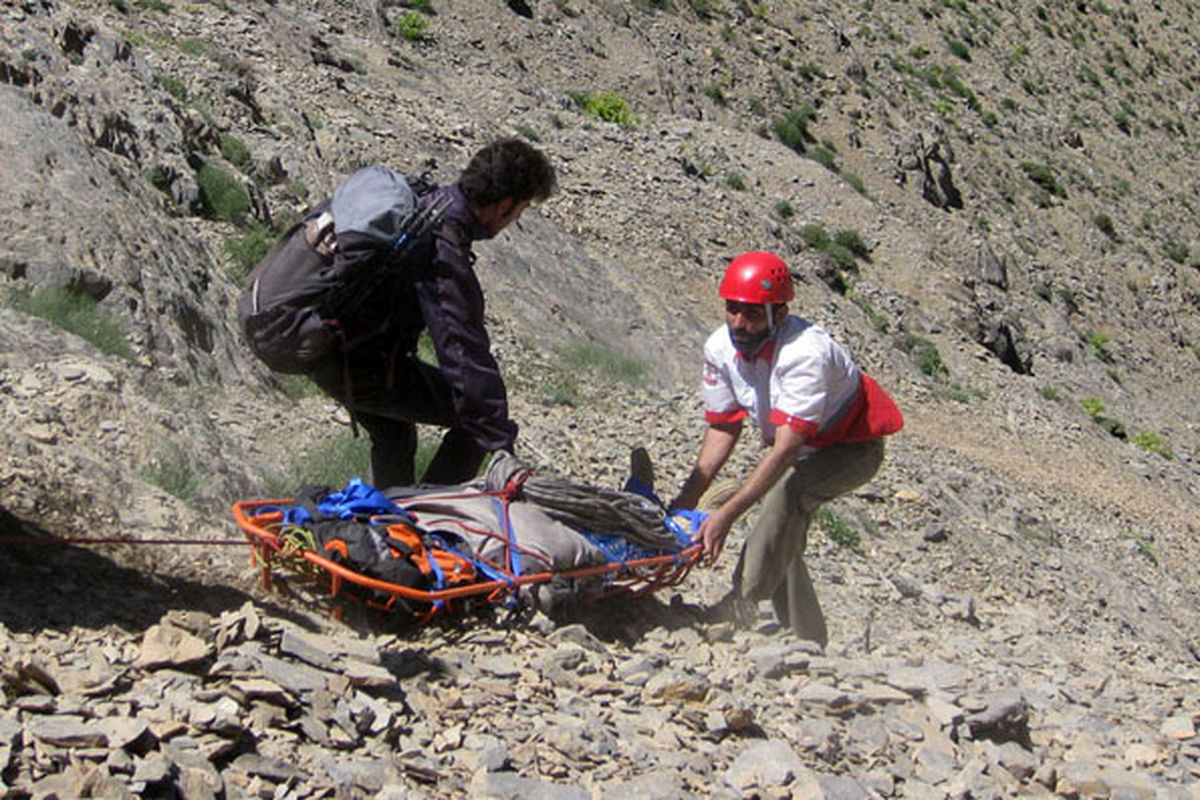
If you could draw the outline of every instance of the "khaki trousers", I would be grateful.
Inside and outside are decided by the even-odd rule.
[[[734,586],[743,599],[757,601],[770,598],[781,625],[789,626],[802,638],[819,642],[824,647],[828,639],[825,621],[803,558],[807,542],[807,532],[813,516],[822,504],[865,484],[878,472],[884,456],[884,440],[837,445],[818,450],[798,461],[768,493],[763,501],[758,518],[743,548],[734,576]]]

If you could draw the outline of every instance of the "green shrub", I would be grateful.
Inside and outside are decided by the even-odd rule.
[[[576,342],[568,347],[562,354],[564,364],[572,373],[593,372],[625,383],[634,384],[641,380],[648,372],[648,365],[639,359],[628,357],[606,345],[593,342]]]
[[[826,77],[826,73],[817,65],[810,62],[806,62],[797,69],[797,73],[800,78],[806,81],[811,82],[817,79],[822,79]]]
[[[1165,256],[1171,260],[1179,264],[1185,264],[1189,255],[1189,247],[1185,244],[1175,241],[1171,241],[1166,244],[1163,251]]]
[[[716,16],[716,10],[713,0],[688,0],[688,4],[699,19],[703,21],[710,21]]]
[[[725,106],[727,101],[720,83],[716,82],[711,82],[704,88],[705,95],[716,104],[721,106]]]
[[[431,0],[405,0],[400,4],[404,7],[430,15],[435,14]]]
[[[1110,239],[1115,240],[1117,237],[1113,220],[1108,214],[1099,213],[1092,219],[1097,228]]]
[[[431,23],[429,19],[418,11],[408,11],[394,20],[391,27],[394,34],[407,41],[421,41],[427,38]]]
[[[856,192],[865,197],[869,196],[865,182],[860,176],[854,173],[849,173],[843,172],[842,177]]]
[[[252,166],[252,161],[249,148],[237,137],[227,133],[221,133],[219,137],[219,150],[223,157],[231,164],[243,172],[248,174]]]
[[[322,441],[308,454],[296,457],[293,461],[279,469],[270,471],[264,478],[264,486],[267,494],[273,497],[289,497],[301,486],[309,484],[341,488],[352,478],[357,477],[370,480],[370,439],[366,436],[351,437],[343,435]],[[420,480],[440,442],[420,435],[415,460],[415,473]]]
[[[853,252],[844,246],[833,241],[822,250],[831,257],[836,267],[844,273],[856,270],[857,266]],[[845,284],[845,274],[842,277],[842,283]],[[843,284],[842,291],[846,288]]]
[[[206,56],[213,50],[213,46],[206,39],[195,37],[189,37],[178,41],[177,46],[180,51],[187,55],[195,57],[201,57]]]
[[[1134,434],[1130,439],[1131,442],[1147,452],[1155,453],[1168,460],[1173,460],[1173,453],[1165,441],[1160,434],[1152,430],[1141,430]]]
[[[164,13],[171,11],[171,5],[161,0],[137,0],[138,7],[146,10]]]
[[[818,223],[811,223],[803,226],[800,230],[800,235],[806,246],[818,250],[824,250],[831,242],[830,237],[824,226]]]
[[[1061,395],[1058,389],[1051,385],[1044,385],[1039,390],[1042,397],[1047,400],[1052,401],[1057,401],[1060,399]]]
[[[565,373],[556,373],[551,378],[540,383],[539,387],[545,402],[550,405],[559,405],[573,408],[579,406],[582,400],[578,380],[572,375]]]
[[[849,549],[855,552],[861,552],[861,539],[859,533],[851,524],[825,507],[820,507],[815,514],[815,520],[834,543],[843,548]]]
[[[908,333],[905,338],[906,345],[922,373],[935,379],[948,375],[949,372],[939,353],[935,344],[929,340],[914,334]]]
[[[1108,346],[1111,340],[1107,334],[1100,332],[1090,332],[1084,336],[1084,340],[1089,346],[1095,355],[1102,361],[1106,363],[1112,363],[1114,358]]]
[[[237,284],[243,283],[251,271],[279,240],[281,231],[255,221],[245,228],[241,234],[225,240],[224,244],[226,251],[233,260],[232,277]]]
[[[782,219],[786,220],[791,219],[794,215],[794,209],[788,200],[779,200],[774,205],[774,212]]]
[[[211,163],[204,163],[197,173],[197,179],[204,217],[241,225],[250,206],[250,197],[238,178],[223,168]]]
[[[152,184],[155,188],[164,193],[169,193],[171,182],[171,173],[167,168],[161,165],[155,165],[146,169],[144,174],[148,182]]]
[[[1143,538],[1136,539],[1137,552],[1148,560],[1152,564],[1157,566],[1159,562],[1157,555],[1151,543],[1147,540]]]
[[[745,191],[747,187],[744,178],[741,173],[735,170],[731,170],[726,176],[726,186],[735,191]]]
[[[1083,410],[1091,417],[1095,419],[1103,416],[1106,410],[1105,405],[1099,397],[1093,396],[1088,396],[1081,399],[1080,404]]]
[[[1021,168],[1030,180],[1050,194],[1062,198],[1068,197],[1066,191],[1057,181],[1050,167],[1036,162],[1025,161],[1020,163]]]
[[[968,46],[963,42],[957,39],[947,38],[946,43],[948,48],[952,54],[964,61],[969,62],[972,60]]]
[[[570,95],[574,101],[583,111],[589,115],[605,121],[627,126],[635,125],[636,120],[630,106],[623,96],[613,91],[602,91],[594,93],[571,92]]]
[[[838,230],[833,239],[835,244],[845,248],[849,251],[857,258],[867,259],[869,251],[859,232],[853,229]]]
[[[788,112],[784,117],[776,118],[773,123],[773,130],[781,142],[799,154],[804,154],[808,143],[816,141],[808,130],[808,125],[815,117],[816,111],[811,105],[806,103],[800,108]]]
[[[517,134],[530,141],[535,143],[540,141],[540,136],[532,126],[523,123],[516,126],[516,130]]]
[[[824,147],[816,147],[807,153],[808,157],[812,160],[820,164],[828,170],[836,172],[837,168],[834,153],[830,150]]]
[[[960,385],[956,383],[944,387],[939,393],[940,396],[950,401],[965,404],[969,402],[970,394]]]
[[[155,76],[156,81],[163,89],[180,103],[187,103],[188,93],[187,87],[184,81],[173,76],[158,72]]]
[[[204,482],[196,472],[186,451],[179,445],[173,443],[160,452],[156,457],[151,458],[147,465],[140,472],[142,478],[189,505],[198,500],[204,487]]]
[[[31,294],[25,292],[11,291],[5,294],[5,302],[14,309],[45,320],[88,341],[103,353],[129,359],[132,355],[123,324],[101,307],[94,298],[60,286],[40,288]]]
[[[883,315],[876,311],[866,298],[853,291],[848,291],[846,294],[851,301],[863,311],[871,322],[874,328],[881,333],[887,333],[889,329],[890,325],[887,319]]]
[[[297,374],[271,373],[271,378],[278,390],[295,403],[305,398],[315,396],[321,392],[319,388],[308,376]]]

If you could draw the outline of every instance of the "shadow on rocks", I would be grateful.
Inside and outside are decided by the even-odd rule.
[[[593,603],[570,606],[550,615],[560,625],[580,623],[594,636],[603,641],[620,640],[629,645],[637,644],[653,631],[674,631],[684,628],[691,628],[704,621],[705,613],[702,607],[685,601],[676,593],[666,603],[656,595],[636,597],[620,596]]]
[[[175,576],[163,576],[125,565],[92,547],[59,542],[48,531],[0,507],[0,539],[31,540],[0,542],[0,623],[15,632],[116,625],[129,630],[141,630],[158,622],[171,609],[197,610],[212,614],[239,607],[249,600],[262,601],[240,590],[215,583],[202,583]],[[271,607],[268,613],[291,616],[286,610]]]

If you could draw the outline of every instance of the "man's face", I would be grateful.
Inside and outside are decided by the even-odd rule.
[[[757,352],[770,336],[774,328],[773,322],[778,321],[778,317],[785,312],[786,306],[769,306],[730,300],[725,300],[726,321],[734,346],[745,355],[751,355]],[[776,320],[770,319],[773,313]]]
[[[530,206],[531,200],[524,200],[504,199],[487,207],[484,220],[493,236],[498,234],[510,224],[519,220],[524,210]]]

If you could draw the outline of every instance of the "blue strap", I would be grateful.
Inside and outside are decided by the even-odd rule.
[[[519,555],[516,544],[515,533],[507,507],[499,498],[493,497],[492,501],[505,532],[508,544],[508,557],[509,567],[512,577],[521,575]]]
[[[665,504],[654,491],[652,485],[646,483],[633,476],[627,478],[623,487],[623,491],[640,495],[653,501],[660,506],[665,506]]]
[[[694,543],[692,536],[674,517],[682,517],[690,523],[692,531],[696,531],[708,517],[709,513],[691,509],[673,509],[668,517],[664,520],[664,524],[675,538],[681,550],[686,548]]]
[[[344,489],[327,494],[318,504],[318,511],[342,519],[348,519],[358,516],[368,516],[384,514],[398,515],[411,519],[407,513],[374,487],[355,477],[350,480]]]

